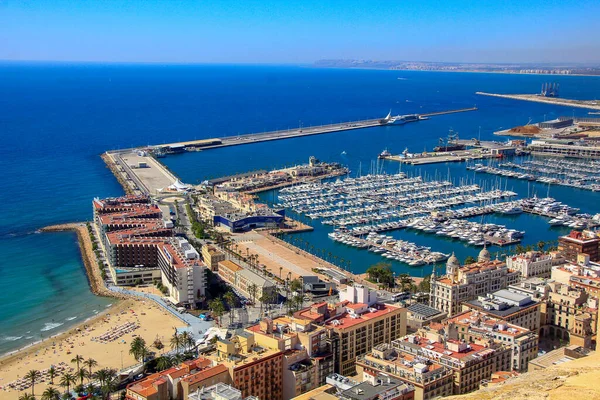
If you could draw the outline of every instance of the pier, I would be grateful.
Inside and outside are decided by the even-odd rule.
[[[556,97],[545,97],[541,95],[531,94],[501,94],[482,92],[476,92],[477,95],[502,98],[515,100],[528,101],[563,106],[582,108],[596,110],[600,110],[600,105],[597,101],[587,100],[579,100],[563,99]]]

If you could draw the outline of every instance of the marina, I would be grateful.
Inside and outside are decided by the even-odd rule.
[[[596,191],[600,191],[600,162],[591,160],[587,163],[561,159],[550,159],[526,159],[520,162],[516,160],[501,162],[496,164],[490,163],[487,165],[481,164],[467,165],[467,169],[479,173],[483,173],[530,181],[536,181],[544,184],[555,185],[568,186],[586,190]]]

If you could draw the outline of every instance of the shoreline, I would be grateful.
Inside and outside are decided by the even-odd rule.
[[[21,347],[7,352],[0,355],[0,364],[4,364],[13,356],[19,354],[27,354],[31,351],[41,347],[51,339],[57,340],[61,340],[69,336],[85,325],[92,324],[96,322],[107,314],[114,311],[126,300],[138,301],[137,298],[113,292],[107,289],[101,276],[99,271],[99,267],[93,251],[90,237],[85,222],[77,222],[75,223],[69,223],[53,225],[42,228],[38,230],[43,233],[62,232],[72,232],[76,233],[78,240],[78,245],[85,270],[90,290],[96,296],[111,298],[115,299],[115,303],[95,315],[91,315],[82,321],[71,326],[48,337],[32,342]]]

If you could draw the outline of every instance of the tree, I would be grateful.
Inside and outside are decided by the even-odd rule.
[[[544,249],[546,245],[547,244],[543,241],[538,241],[537,245],[538,251],[542,252]]]
[[[257,294],[258,288],[256,284],[253,283],[248,286],[248,291],[252,299],[252,303],[254,304],[256,300],[256,296]]]
[[[406,273],[404,273],[399,275],[401,288],[402,291],[412,291],[412,287],[414,286],[414,282],[410,275]]]
[[[84,361],[84,357],[80,355],[77,354],[71,361],[71,363],[76,363],[77,368],[77,372],[79,372],[80,368],[80,363]]]
[[[98,365],[98,362],[95,360],[91,358],[86,359],[88,360],[83,361],[83,364],[88,367],[88,371],[89,375],[88,378],[89,380],[92,376],[92,368]]]
[[[224,314],[225,308],[223,303],[220,299],[216,298],[216,299],[211,300],[208,305],[213,314],[217,319],[218,324],[220,325],[220,317]]]
[[[60,397],[60,391],[53,387],[49,387],[45,389],[45,390],[42,394],[41,400],[58,400]]]
[[[70,388],[72,384],[76,383],[76,379],[77,379],[75,375],[69,372],[66,372],[61,376],[60,383],[61,386],[66,388],[67,393],[70,393]]]
[[[157,359],[156,367],[157,371],[162,371],[167,369],[171,367],[173,364],[171,357],[167,356],[162,356]]]
[[[184,331],[180,336],[180,338],[182,343],[182,347],[183,347],[187,350],[185,351],[192,349],[195,345],[195,341],[192,333],[188,332],[189,331]]]
[[[294,292],[298,292],[298,293],[302,291],[302,284],[299,279],[295,279],[290,282],[290,291]]]
[[[146,354],[148,353],[148,351],[145,340],[138,336],[131,341],[129,353],[137,360],[143,362]]]
[[[234,311],[237,304],[237,299],[233,292],[229,291],[223,296],[229,308],[230,325],[231,323],[232,325],[234,318]]]
[[[83,385],[83,380],[85,379],[89,379],[90,375],[90,373],[85,369],[82,368],[77,371],[76,375],[79,379],[80,381],[80,385]]]
[[[375,283],[387,285],[388,287],[392,286],[394,282],[394,278],[390,263],[381,262],[373,265],[368,268],[366,272],[369,280]]]
[[[464,262],[464,265],[469,265],[474,263],[478,261],[473,257],[468,255]]]
[[[102,394],[102,399],[107,399],[110,393],[116,389],[117,385],[117,373],[115,369],[104,368],[99,370],[94,374],[94,378],[99,381],[100,385],[100,390]]]
[[[54,366],[53,365],[48,369],[48,373],[50,380],[50,384],[53,385],[54,383],[54,379],[57,375],[57,372]]]
[[[428,275],[419,283],[418,288],[419,291],[429,293],[430,291],[430,276]]]
[[[517,254],[521,254],[525,252],[525,249],[520,243],[515,246],[515,253]]]
[[[18,399],[19,400],[36,400],[35,396],[31,394],[27,393],[23,393],[25,394],[20,395]]]
[[[32,390],[32,396],[35,396],[34,392],[35,382],[41,378],[41,372],[37,370],[31,370],[25,374],[24,378],[30,381]]]
[[[179,335],[176,330],[170,340],[170,345],[171,349],[175,349],[178,353],[183,346],[183,342],[180,335]]]

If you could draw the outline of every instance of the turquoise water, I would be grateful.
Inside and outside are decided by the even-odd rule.
[[[432,147],[453,128],[464,138],[477,137],[480,125],[482,138],[490,138],[492,131],[519,124],[574,113],[568,108],[476,96],[474,91],[507,92],[536,92],[549,77],[535,76],[320,69],[292,67],[59,64],[0,64],[0,130],[3,140],[0,149],[0,204],[3,212],[0,221],[0,354],[57,332],[102,310],[110,301],[90,294],[74,234],[35,234],[36,230],[46,225],[91,219],[91,198],[120,195],[123,191],[98,156],[108,149],[253,132],[384,116],[390,109],[399,114],[478,106],[478,112],[442,116],[408,125],[345,132],[166,157],[165,163],[186,182],[195,183],[208,178],[260,168],[273,168],[306,161],[311,154],[327,161],[338,161],[348,165],[355,174],[362,165],[363,175],[384,147],[396,153],[407,147],[413,152]],[[381,258],[328,240],[325,227],[319,224],[315,232],[305,235],[315,246],[326,247],[352,262],[352,268],[359,272]],[[592,77],[554,77],[565,97],[595,99],[600,88],[600,79]],[[567,203],[591,211],[599,201],[597,194],[552,186],[550,194]],[[538,237],[555,237],[541,218],[524,216],[513,222],[527,229],[526,243]],[[451,175],[457,181],[466,174],[463,164],[425,166],[412,173]],[[431,245],[443,251],[456,250],[461,258],[476,251],[459,243],[446,241]],[[427,243],[429,236],[403,230],[393,235]],[[507,186],[522,194],[527,192],[527,183],[509,180]],[[398,171],[398,165],[390,163],[387,170]],[[546,187],[534,185],[545,196]],[[586,110],[574,110],[575,115],[584,115]],[[408,268],[395,263],[397,271]],[[415,274],[428,272],[417,268]]]

